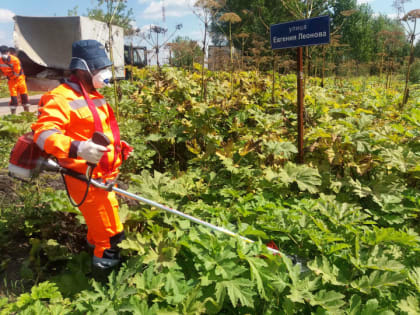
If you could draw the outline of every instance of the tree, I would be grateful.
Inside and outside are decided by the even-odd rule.
[[[230,26],[233,33],[256,34],[265,38],[261,46],[253,47],[253,40],[247,40],[244,44],[241,38],[237,37],[233,40],[234,46],[246,51],[251,51],[251,48],[264,49],[267,55],[272,55],[270,44],[270,25],[297,19],[307,18],[325,14],[330,14],[334,19],[334,14],[343,17],[339,14],[345,10],[349,10],[356,7],[356,0],[337,0],[333,1],[323,0],[274,0],[270,1],[258,0],[228,0],[225,7],[222,8],[217,15],[212,18],[212,36],[213,42],[219,45],[226,41],[224,34],[228,34]],[[232,12],[237,14],[241,18],[242,22],[237,24],[221,23],[217,24],[221,15]],[[337,2],[344,3],[354,2],[354,5],[338,7],[334,6]],[[332,23],[332,28],[342,23],[342,19]],[[308,48],[306,55],[308,60],[313,55]],[[261,64],[263,69],[269,69],[272,67],[268,64]],[[294,52],[287,50],[283,54],[293,55]],[[307,73],[310,69],[310,64],[307,62]]]
[[[414,43],[416,36],[416,27],[417,21],[420,17],[420,9],[416,9],[411,11],[404,15],[402,19],[405,23],[406,27],[406,30],[408,34],[410,45],[410,52],[407,65],[405,84],[402,105],[403,107],[407,103],[409,95],[409,89],[408,84],[410,76],[410,72],[411,66],[414,62]],[[412,27],[410,23],[414,23]]]
[[[113,24],[122,27],[124,30],[125,35],[132,35],[135,30],[132,24],[135,22],[132,8],[128,8],[125,0],[97,0],[96,6],[92,8],[88,8],[86,12],[82,15],[107,23],[108,23],[112,16]],[[68,16],[79,16],[79,8],[80,7],[76,6],[66,12]]]
[[[268,50],[270,48],[269,33],[268,25],[290,20],[290,15],[283,6],[281,0],[273,0],[269,1],[259,0],[227,0],[225,5],[216,14],[212,16],[211,31],[212,40],[215,45],[221,46],[228,42],[229,27],[233,34],[245,33],[250,35],[255,34],[264,38],[263,46],[253,48],[264,48]],[[237,48],[248,51],[253,47],[252,40],[247,40],[242,48],[243,43],[241,38],[237,37],[233,39],[232,44]],[[240,23],[231,24],[227,22],[220,21],[221,16],[232,11],[241,19]]]
[[[229,39],[230,56],[230,60],[233,65],[233,51],[232,32],[232,24],[234,24],[238,23],[242,21],[241,19],[236,13],[232,12],[230,12],[223,14],[219,19],[219,21],[228,23],[229,27],[229,33],[228,41]]]
[[[132,28],[131,22],[133,21],[133,13],[132,9],[128,9],[126,4],[126,0],[98,0],[97,7],[92,9],[88,9],[88,16],[94,19],[107,23],[109,32],[109,50],[110,58],[112,62],[112,66],[111,66],[114,85],[114,100],[118,119],[119,115],[118,96],[117,90],[118,90],[116,77],[114,64],[113,59],[113,51],[112,46],[113,36],[112,25],[117,25],[123,27],[125,33],[129,32]]]
[[[201,95],[202,99],[206,99],[206,91],[204,79],[205,58],[207,47],[207,37],[209,26],[211,21],[211,17],[218,11],[218,9],[222,7],[224,3],[219,1],[211,0],[197,0],[194,4],[193,12],[204,25],[204,31],[202,45],[202,60],[201,67],[202,65],[201,74]]]
[[[171,54],[171,65],[178,67],[192,67],[194,62],[202,57],[202,51],[200,47],[197,42],[187,37],[178,36],[170,45]]]
[[[242,33],[236,35],[235,37],[241,41],[241,56],[240,67],[242,71],[244,67],[244,55],[245,43],[248,38],[249,38],[249,34],[245,33],[242,32]]]
[[[132,35],[135,31],[132,25],[134,21],[133,10],[127,7],[126,0],[97,0],[95,8],[88,9],[85,15],[93,19],[104,22],[108,25],[109,35],[109,52],[111,61],[113,62],[113,51],[112,46],[113,36],[112,25],[116,25],[122,27],[125,35]],[[118,105],[117,84],[114,65],[112,65],[112,72],[114,84],[114,100],[116,108],[117,119],[119,115]],[[78,15],[78,6],[76,6],[72,9],[68,10],[68,15],[73,16]]]
[[[388,30],[384,30],[378,33],[378,37],[385,39],[384,44],[385,49],[385,53],[388,58],[387,69],[387,76],[386,85],[387,89],[390,85],[390,82],[392,73],[395,69],[397,61],[398,56],[401,50],[405,43],[404,40],[404,33],[399,30],[394,30],[390,31]]]
[[[67,14],[69,16],[77,16],[79,15],[78,12],[79,9],[77,5],[72,8],[74,9],[68,9]]]
[[[417,41],[417,42],[414,48],[414,57],[416,58],[420,58],[420,41]]]
[[[219,21],[228,23],[229,25],[229,34],[228,41],[229,39],[230,59],[230,71],[231,91],[231,98],[233,94],[233,73],[234,69],[233,56],[234,48],[232,40],[232,24],[234,24],[238,23],[242,21],[241,19],[236,13],[232,12],[227,12],[229,13],[224,13],[219,19]]]
[[[131,35],[133,31],[133,27],[132,23],[136,20],[134,20],[133,9],[127,7],[126,0],[97,0],[97,6],[93,8],[87,10],[87,16],[100,21],[107,23],[111,21],[113,25],[119,26],[123,28],[126,35]]]
[[[351,59],[356,60],[356,71],[362,65],[366,66],[367,74],[373,69],[379,73],[384,69],[385,53],[384,41],[377,36],[381,31],[398,32],[403,30],[401,22],[383,15],[375,16],[369,4],[358,5],[358,0],[226,0],[226,4],[211,17],[212,21],[210,27],[212,40],[217,45],[225,45],[231,43],[235,47],[247,52],[261,70],[267,70],[272,68],[273,54],[271,50],[269,33],[270,25],[305,18],[328,14],[331,19],[331,35],[338,35],[339,41],[334,47],[327,45],[320,47],[311,47],[306,49],[306,74],[310,75],[316,72],[322,74],[318,65],[312,70],[312,60],[317,60],[326,66],[329,63],[335,63],[336,67],[328,67],[338,70],[341,64]],[[402,61],[405,51],[409,49],[409,41],[404,41],[393,50],[393,57],[392,67],[399,66]],[[240,17],[241,21],[235,24],[220,21],[220,17],[227,13],[234,13]],[[233,34],[248,34],[250,38],[246,40],[235,35],[229,43],[229,28]],[[294,58],[294,50],[283,50],[282,54]],[[262,38],[258,42],[258,46],[254,46],[255,41],[251,40],[255,33]],[[387,67],[389,71],[389,58]],[[260,52],[255,55],[256,50]]]

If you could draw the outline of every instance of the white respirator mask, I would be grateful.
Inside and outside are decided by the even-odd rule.
[[[106,86],[110,86],[110,81],[112,77],[112,73],[110,69],[108,68],[101,70],[94,75],[92,77],[92,82],[95,89],[97,89],[102,88]]]
[[[8,54],[3,54],[0,56],[4,59],[7,59],[8,58]]]

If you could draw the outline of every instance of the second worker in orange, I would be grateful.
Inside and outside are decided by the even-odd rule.
[[[24,108],[24,111],[29,111],[30,104],[29,103],[27,88],[23,71],[20,61],[16,56],[9,54],[9,48],[6,46],[0,46],[0,51],[1,55],[0,62],[0,69],[7,78],[8,80],[8,85],[11,98],[9,105],[10,105],[11,114],[15,114],[18,104],[18,92],[21,97],[21,102]]]

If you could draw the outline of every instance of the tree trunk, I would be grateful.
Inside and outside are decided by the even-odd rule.
[[[114,103],[116,114],[116,119],[119,120],[119,108],[118,95],[117,90],[118,90],[114,63],[113,48],[112,50],[113,45],[112,40],[112,24],[108,22],[109,38],[109,49],[110,59],[112,63],[111,68],[113,80],[114,94]]]
[[[392,69],[393,63],[392,64],[392,59],[390,59],[388,63],[388,69],[386,83],[386,89],[390,88],[391,86]]]
[[[242,37],[242,41],[241,45],[242,43],[241,47],[242,45],[241,56],[241,62],[240,71],[244,71],[243,65],[244,55],[244,40]]]
[[[207,27],[207,23],[206,21],[205,26],[204,35],[202,52],[203,56],[202,57],[202,70],[201,77],[202,75],[201,82],[202,85],[201,90],[201,98],[205,100],[206,102],[206,92],[204,76],[204,70],[205,58],[206,50],[205,52],[206,43]]]
[[[409,78],[410,74],[411,66],[414,61],[414,43],[416,27],[416,23],[417,19],[415,19],[414,24],[414,29],[410,39],[410,54],[408,62],[407,67],[405,82],[405,86],[403,96],[403,100],[401,105],[401,109],[407,103],[409,95],[409,86],[408,88],[409,82]]]
[[[379,71],[380,69],[379,77],[381,83],[383,68],[383,62],[384,56],[381,56],[380,66]]]

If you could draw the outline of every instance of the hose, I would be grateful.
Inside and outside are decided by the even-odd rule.
[[[85,201],[87,197],[91,183],[93,171],[93,167],[89,167],[88,172],[90,169],[89,175],[87,179],[87,185],[86,190],[82,199],[79,203],[75,203],[71,196],[70,195],[67,184],[65,178],[64,173],[62,172],[60,172],[61,175],[63,180],[67,195],[71,204],[75,207],[80,207]]]

